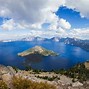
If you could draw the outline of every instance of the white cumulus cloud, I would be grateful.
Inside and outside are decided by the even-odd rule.
[[[2,26],[1,24],[0,29],[5,30],[14,30],[21,29],[25,29],[29,27],[27,24],[21,23],[17,23],[12,19],[8,19],[10,20],[4,20]]]
[[[72,29],[68,34],[69,38],[70,37],[81,39],[89,39],[89,28],[80,28],[82,29],[78,28],[80,29]]]
[[[7,1],[3,0],[0,0],[0,16],[8,17],[13,19],[19,21],[27,22],[31,24],[39,24],[39,23],[41,24],[47,21],[51,22],[55,19],[57,18],[54,16],[54,12],[56,12],[58,10],[59,6],[63,5],[65,2],[65,0],[46,0],[48,1],[42,0],[5,0]]]
[[[59,8],[61,6],[65,4],[65,0],[46,0],[48,1],[42,0],[18,0],[20,1],[16,0],[9,0],[3,1],[5,0],[0,0],[0,16],[6,17],[7,19],[7,17],[11,18],[11,20],[5,21],[4,22],[2,26],[2,29],[8,30],[15,29],[31,29],[29,30],[34,29],[42,29],[42,24],[47,23],[51,24],[50,25],[48,29],[59,29],[61,27],[64,29],[70,29],[71,26],[70,23],[63,19],[60,19],[55,13]]]
[[[50,29],[55,30],[59,30],[61,28],[65,30],[70,29],[71,28],[71,24],[69,22],[62,18],[59,19],[58,18],[56,22],[55,20],[52,24],[51,22]]]
[[[64,29],[70,29],[71,28],[71,24],[67,21],[64,19],[60,19],[58,24],[60,24],[58,25]]]
[[[67,7],[79,12],[80,12],[81,17],[85,17],[89,18],[89,0],[66,0],[66,2],[65,6],[67,6]]]

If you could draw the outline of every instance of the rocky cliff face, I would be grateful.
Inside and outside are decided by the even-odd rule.
[[[6,67],[2,65],[0,65],[0,80],[2,80],[9,86],[7,87],[11,87],[11,81],[12,77],[16,74],[16,72],[12,67],[8,66]]]
[[[2,80],[7,84],[10,89],[13,89],[11,84],[13,76],[18,76],[16,77],[22,76],[20,77],[26,78],[32,81],[39,82],[46,82],[50,84],[54,84],[53,85],[57,86],[57,89],[89,89],[89,81],[86,81],[86,83],[84,82],[85,83],[80,83],[78,80],[75,82],[72,81],[72,78],[70,78],[64,75],[53,73],[55,72],[42,72],[38,73],[34,72],[31,70],[27,71],[23,70],[18,70],[18,72],[15,71],[12,67],[8,66],[7,67],[0,65],[0,80]],[[49,80],[48,79],[53,79],[51,81]],[[46,78],[47,78],[47,79],[43,79]]]
[[[84,63],[86,68],[89,70],[89,61],[88,61]]]

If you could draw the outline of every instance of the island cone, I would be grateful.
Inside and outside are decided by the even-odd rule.
[[[58,54],[50,50],[48,50],[40,46],[36,46],[32,48],[27,50],[17,54],[19,55],[17,56],[23,56],[21,57],[27,56],[33,54],[39,54],[43,56],[57,56]]]

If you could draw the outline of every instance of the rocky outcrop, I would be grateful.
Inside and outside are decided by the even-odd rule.
[[[16,72],[12,67],[8,66],[6,67],[2,65],[0,65],[0,80],[2,80],[6,83],[8,87],[11,87],[11,81],[12,77],[16,74]]]
[[[89,89],[89,81],[86,81],[86,82],[85,86],[84,83],[80,83],[78,80],[75,82],[72,81],[72,78],[70,78],[64,75],[53,73],[55,72],[43,72],[37,73],[32,71],[34,70],[24,71],[26,70],[18,70],[18,72],[15,72],[15,71],[12,67],[8,66],[7,67],[0,65],[0,72],[1,80],[2,80],[7,84],[10,89],[13,89],[11,84],[12,80],[13,75],[14,76],[18,76],[16,77],[20,76],[24,78],[26,78],[33,81],[38,82],[46,82],[50,84],[52,84],[58,87],[56,88],[59,89]],[[51,80],[47,80],[51,78],[55,78],[54,79],[50,81]],[[48,77],[48,79],[45,79],[39,77],[43,77],[47,78]]]
[[[50,50],[48,50],[40,46],[36,46],[32,48],[27,50],[17,54],[19,55],[17,56],[23,56],[21,57],[27,56],[33,54],[38,54],[44,56],[57,56],[58,54]]]
[[[89,61],[88,61],[84,63],[85,67],[89,70]]]
[[[0,75],[6,74],[10,73],[8,74],[13,75],[16,73],[14,69],[10,66],[4,67],[6,66],[0,65]]]

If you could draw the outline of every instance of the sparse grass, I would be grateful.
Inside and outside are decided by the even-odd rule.
[[[50,84],[41,82],[40,83],[31,81],[32,80],[25,79],[21,77],[16,78],[18,77],[13,77],[12,81],[13,89],[56,89],[56,87]]]
[[[6,83],[1,80],[0,81],[0,89],[9,89],[6,84]]]
[[[1,80],[0,81],[0,89],[55,89],[57,88],[53,85],[49,84],[45,82],[46,83],[40,82],[41,83],[37,82],[34,82],[28,79],[20,77],[14,77],[13,76],[12,81],[11,85],[12,83],[12,88],[8,88],[6,84],[4,84],[6,83]]]

